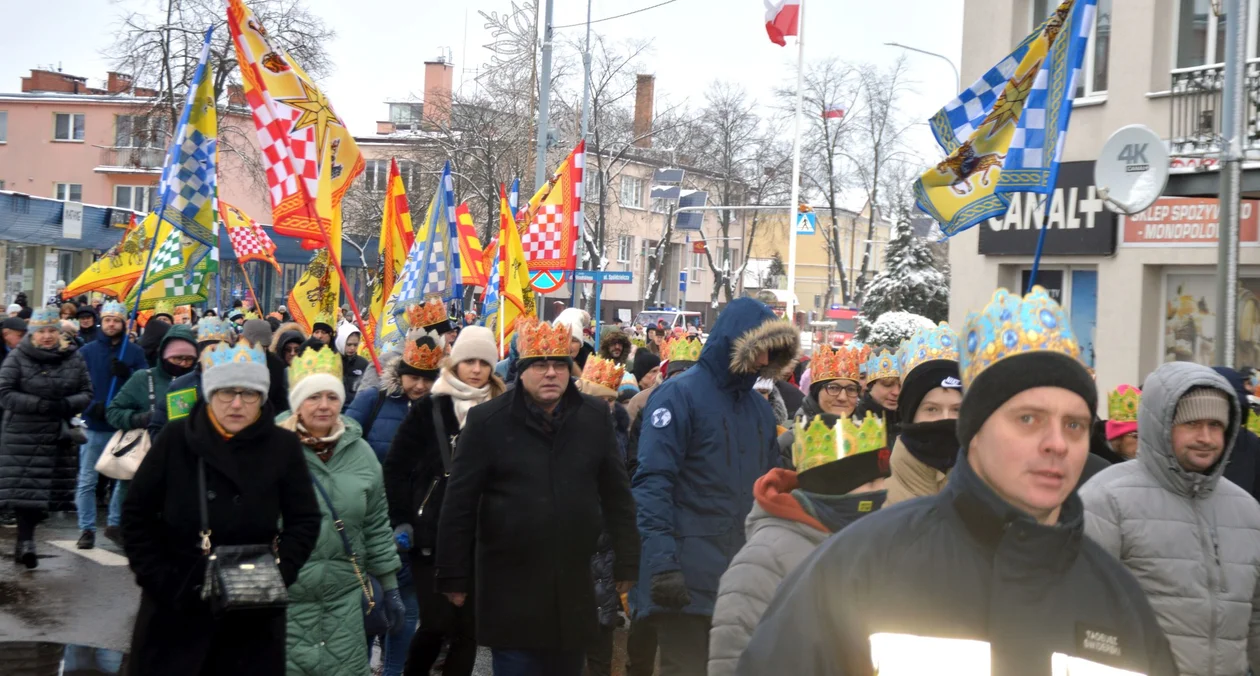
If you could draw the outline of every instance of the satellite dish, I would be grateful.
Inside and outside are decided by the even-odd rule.
[[[1095,166],[1095,182],[1099,194],[1110,211],[1131,215],[1144,211],[1160,197],[1166,185],[1169,173],[1169,153],[1162,140],[1154,131],[1143,125],[1136,124],[1123,127],[1113,133],[1104,145]]]

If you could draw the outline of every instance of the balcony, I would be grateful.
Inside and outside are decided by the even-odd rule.
[[[121,147],[101,147],[99,163],[95,169],[97,173],[146,174],[160,173],[164,165],[165,150],[156,148]]]
[[[1221,133],[1222,87],[1224,76],[1224,64],[1173,70],[1170,98],[1170,152],[1175,156],[1218,154]],[[1250,150],[1260,150],[1260,58],[1247,61],[1244,73],[1244,97],[1245,133],[1244,148]]]

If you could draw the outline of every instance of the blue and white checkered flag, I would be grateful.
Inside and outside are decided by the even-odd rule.
[[[393,307],[386,312],[392,312],[401,334],[407,331],[405,315],[407,305],[425,302],[426,298],[437,295],[448,301],[454,297],[460,280],[457,255],[458,245],[451,169],[449,160],[445,166],[435,195],[401,273]]]

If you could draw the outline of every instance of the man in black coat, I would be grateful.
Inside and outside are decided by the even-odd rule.
[[[1224,477],[1242,488],[1254,497],[1260,496],[1260,484],[1257,480],[1257,472],[1260,468],[1260,438],[1246,428],[1249,417],[1253,414],[1249,404],[1247,378],[1237,370],[1226,367],[1212,367],[1216,372],[1227,379],[1237,394],[1241,407],[1240,429],[1224,472]]]
[[[517,330],[521,351],[519,380],[513,391],[471,409],[459,438],[440,517],[438,531],[436,587],[459,606],[474,595],[477,641],[493,650],[495,675],[579,676],[584,664],[584,653],[597,633],[597,605],[589,566],[602,527],[609,533],[615,554],[614,576],[619,592],[625,592],[636,577],[639,557],[634,505],[606,402],[580,393],[570,378],[569,336],[567,327],[530,323]]]
[[[960,368],[965,392],[958,424],[960,455],[941,494],[907,501],[870,515],[832,537],[783,582],[739,662],[738,675],[790,674],[797,676],[937,673],[947,663],[955,672],[1036,675],[1097,672],[1096,664],[1153,676],[1177,674],[1169,646],[1142,589],[1123,565],[1084,535],[1084,507],[1074,488],[1089,454],[1090,425],[1097,402],[1095,383],[1079,360],[1079,350],[1064,313],[1039,286],[1022,301],[1001,288],[983,313],[968,318]]]

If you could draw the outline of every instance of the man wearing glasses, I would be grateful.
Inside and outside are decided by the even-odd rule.
[[[580,393],[571,378],[570,327],[529,321],[518,323],[519,377],[514,390],[470,409],[456,446],[438,526],[436,588],[457,605],[474,604],[477,642],[492,649],[495,675],[580,676],[586,651],[598,628],[590,564],[601,529],[608,533],[615,555],[613,574],[619,592],[625,592],[635,578],[639,561],[633,502],[607,402]]]

